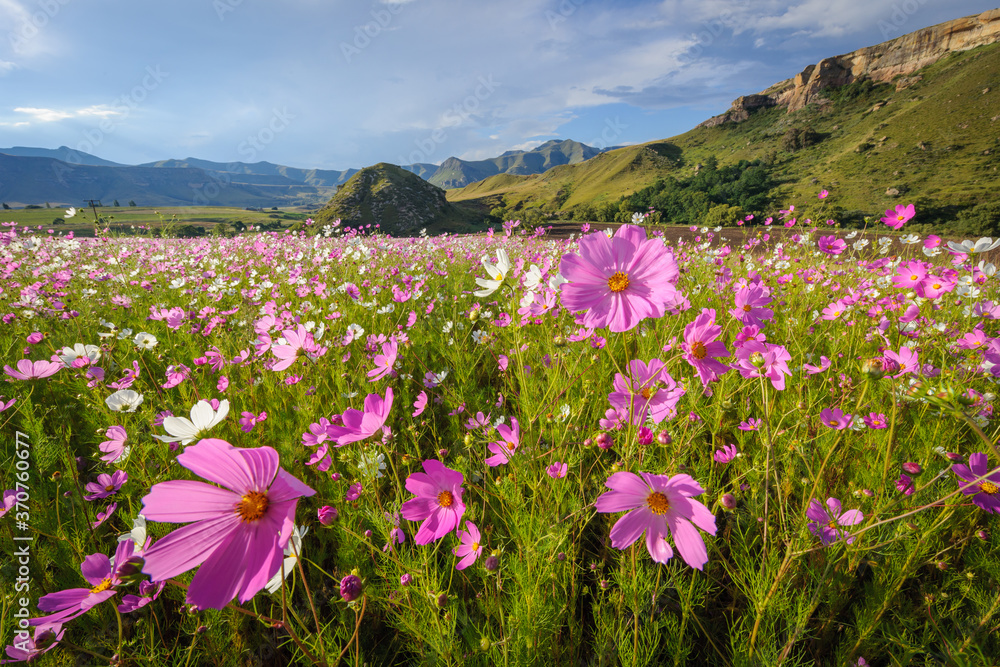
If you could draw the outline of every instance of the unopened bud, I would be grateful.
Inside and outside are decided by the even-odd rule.
[[[903,462],[902,467],[903,471],[909,475],[916,475],[922,473],[922,467],[918,464],[914,462]]]
[[[349,574],[342,579],[340,583],[340,596],[347,602],[351,602],[357,599],[362,593],[363,587],[361,579],[357,575]]]
[[[736,499],[734,495],[730,493],[725,493],[721,498],[721,503],[726,510],[731,510],[735,508],[737,503]]]
[[[499,558],[494,554],[489,555],[484,562],[484,566],[487,571],[493,572],[497,571],[499,567]]]

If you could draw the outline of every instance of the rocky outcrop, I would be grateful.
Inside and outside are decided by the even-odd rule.
[[[870,47],[826,59],[815,65],[810,65],[793,78],[776,84],[760,94],[738,98],[728,112],[704,122],[702,126],[710,127],[727,122],[739,122],[746,119],[751,109],[769,106],[783,106],[791,113],[811,103],[822,100],[822,90],[842,86],[864,78],[886,83],[895,81],[902,88],[918,79],[909,76],[914,72],[935,62],[950,52],[963,51],[1000,41],[1000,8],[935,25]],[[753,99],[753,106],[747,106],[747,99]],[[762,102],[759,98],[767,98],[770,102]]]
[[[761,108],[771,107],[777,104],[776,100],[771,96],[763,94],[752,94],[754,95],[741,96],[734,101],[730,110],[723,114],[712,118],[700,124],[699,127],[713,127],[728,122],[741,122],[748,119],[751,111]]]

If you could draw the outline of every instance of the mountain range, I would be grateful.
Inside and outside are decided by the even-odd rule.
[[[297,168],[265,162],[248,163],[242,162],[223,163],[195,158],[169,159],[136,165],[123,165],[62,146],[56,149],[25,147],[0,148],[0,200],[15,206],[46,202],[73,205],[87,199],[137,201],[143,205],[162,206],[208,205],[245,207],[296,206],[322,206],[359,170],[350,168],[345,171]],[[460,187],[496,174],[529,174],[540,173],[554,166],[577,163],[599,154],[601,150],[570,140],[551,140],[533,149],[509,152],[488,160],[468,161],[451,156],[440,165],[421,163],[400,167],[442,188]]]

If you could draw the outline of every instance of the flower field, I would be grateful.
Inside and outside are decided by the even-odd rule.
[[[0,234],[3,479],[3,614],[0,628],[8,660],[51,665],[989,665],[1000,648],[1000,563],[997,558],[1000,469],[994,403],[1000,364],[1000,298],[994,266],[981,258],[1000,243],[898,235],[919,211],[900,205],[861,237],[802,225],[766,242],[768,227],[727,242],[726,230],[693,228],[675,243],[640,223],[555,241],[508,222],[497,235],[400,238],[335,227],[210,239],[68,238],[8,223]],[[791,208],[775,219],[775,227],[796,225]]]

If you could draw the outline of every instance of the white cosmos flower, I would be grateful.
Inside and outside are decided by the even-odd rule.
[[[143,401],[144,397],[136,391],[127,389],[118,391],[106,398],[106,405],[112,410],[116,412],[134,412]]]
[[[120,535],[117,540],[119,542],[130,540],[135,544],[135,553],[141,555],[147,540],[146,523],[145,517],[140,513],[133,521],[133,527],[131,531]]]
[[[71,208],[67,209],[64,215],[64,218],[68,219],[73,217],[77,214],[77,209],[74,207],[69,207]]]
[[[950,242],[947,243],[948,247],[957,253],[965,254],[986,252],[1000,247],[1000,238],[994,241],[991,237],[984,237],[975,242],[968,240],[964,240],[960,243]]]
[[[157,338],[152,334],[144,332],[140,332],[134,336],[133,342],[138,349],[147,350],[154,348],[158,343]]]
[[[918,243],[922,240],[919,235],[911,233],[901,238],[900,237],[900,241],[905,244],[913,244]]]
[[[292,532],[291,537],[284,550],[285,557],[282,564],[271,579],[265,584],[265,588],[269,593],[274,594],[280,589],[282,581],[282,572],[284,572],[284,578],[286,578],[292,573],[296,566],[298,556],[301,552],[301,545],[302,539],[308,531],[308,527],[302,529],[298,526],[294,526]]]
[[[542,274],[540,269],[536,264],[531,264],[528,270],[524,275],[524,280],[523,284],[525,289],[530,292],[534,290],[540,283],[542,278]]]
[[[371,455],[367,455],[361,452],[357,466],[362,475],[366,477],[383,478],[382,472],[386,467],[384,454],[378,453]]]
[[[84,357],[88,358],[91,363],[96,363],[101,357],[100,348],[95,345],[86,345],[78,343],[72,347],[63,347],[58,356],[66,368],[71,368],[74,361],[79,358]]]
[[[480,260],[489,279],[476,278],[475,281],[483,289],[475,291],[474,295],[478,297],[485,297],[490,295],[498,289],[511,267],[509,258],[505,250],[501,248],[496,251],[496,264],[490,262],[488,257],[485,256]]]
[[[169,443],[178,442],[185,446],[196,440],[200,440],[203,434],[219,423],[229,414],[229,403],[228,398],[220,401],[218,411],[214,410],[209,402],[205,400],[199,401],[191,410],[191,419],[171,416],[164,419],[163,426],[169,435],[165,436],[153,435],[152,437],[161,441]]]

